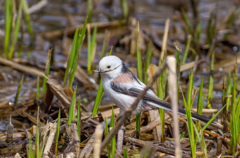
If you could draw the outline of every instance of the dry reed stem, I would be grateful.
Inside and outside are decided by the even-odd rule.
[[[50,151],[53,141],[55,137],[56,129],[56,122],[54,123],[50,123],[50,129],[51,129],[47,140],[46,143],[43,154],[43,158],[49,158],[48,154]]]
[[[124,129],[124,127],[123,124],[118,132],[118,136],[117,139],[118,137],[117,142],[117,151],[119,155],[122,155],[123,143]]]
[[[101,124],[100,124],[96,126],[95,132],[94,147],[93,158],[100,158],[101,153],[100,148],[101,150],[101,142],[103,133],[103,129]]]
[[[31,8],[30,7],[27,11],[28,14],[31,14],[38,11],[44,7],[46,4],[47,6],[48,0],[42,0],[40,1],[36,4],[32,5]]]
[[[169,56],[166,61],[168,66],[168,75],[169,95],[171,100],[173,121],[173,125],[174,133],[173,131],[174,136],[175,148],[175,156],[176,158],[180,158],[182,157],[182,153],[181,148],[179,134],[178,114],[178,104],[177,91],[178,93],[177,87],[177,83],[176,66],[176,61],[175,57],[171,56]]]
[[[91,152],[92,152],[94,143],[95,135],[95,133],[94,133],[89,140],[81,152],[80,157],[80,158],[89,157]],[[101,125],[102,125],[102,126],[104,130],[105,125],[104,120]],[[110,119],[108,119],[107,122],[108,125],[110,123]]]
[[[170,19],[168,18],[165,23],[164,34],[163,38],[163,42],[162,46],[160,59],[159,62],[159,67],[161,63],[161,62],[163,59],[165,52],[167,49],[166,50],[167,46],[167,42],[169,27]]]
[[[25,66],[11,61],[4,58],[0,57],[0,63],[11,67],[17,70],[18,70],[28,73],[28,74],[37,76],[44,77],[45,75],[45,73],[44,72],[37,69],[29,66]]]
[[[142,147],[146,145],[147,144],[146,141],[144,141],[134,138],[126,136],[124,138],[125,143],[126,142],[128,142]],[[170,155],[175,155],[175,154],[174,150],[167,148],[157,145],[153,145],[155,148],[156,146],[156,150]],[[190,157],[190,156],[184,153],[182,155],[184,158],[189,157]]]

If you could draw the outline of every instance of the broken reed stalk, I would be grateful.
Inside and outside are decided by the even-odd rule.
[[[115,134],[121,127],[126,119],[131,115],[132,111],[134,111],[137,107],[137,105],[139,102],[144,96],[147,91],[153,84],[158,78],[161,73],[163,72],[166,67],[166,62],[164,62],[160,68],[159,68],[155,74],[148,83],[144,89],[138,96],[134,102],[129,109],[128,107],[119,121],[118,121],[116,125],[111,131],[108,136],[108,137],[105,138],[103,142],[101,147],[101,151],[103,150]]]
[[[175,154],[176,158],[181,158],[182,156],[180,141],[179,135],[180,131],[179,133],[178,115],[178,108],[177,91],[178,93],[177,87],[177,83],[176,66],[176,61],[175,57],[171,56],[166,58],[168,59],[166,60],[168,67],[168,75],[169,95],[171,99],[172,110],[173,118],[174,135],[175,147]]]
[[[48,139],[47,139],[43,154],[43,158],[49,158],[48,153],[49,153],[54,139],[56,132],[56,127],[57,123],[56,122],[54,123],[50,123],[50,130],[51,128],[50,133]]]
[[[119,155],[122,155],[123,143],[124,130],[124,126],[123,124],[118,132],[118,134],[117,139],[118,137],[117,142],[117,151]]]
[[[100,158],[101,150],[100,151],[101,147],[101,143],[103,132],[102,124],[100,124],[96,126],[95,132],[94,147],[93,158]]]
[[[160,66],[161,62],[163,59],[167,46],[167,42],[169,27],[170,19],[168,18],[165,23],[164,34],[163,38],[163,42],[161,52],[160,61],[159,59],[159,64]]]

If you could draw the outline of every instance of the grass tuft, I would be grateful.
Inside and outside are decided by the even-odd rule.
[[[69,111],[68,121],[68,125],[70,126],[72,121],[75,120],[75,109],[76,99],[76,95],[77,87],[76,87],[73,94],[71,103]]]

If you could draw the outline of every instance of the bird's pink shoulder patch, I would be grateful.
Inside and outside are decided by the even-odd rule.
[[[133,82],[133,78],[131,74],[126,72],[127,73],[123,73],[114,79],[114,83],[118,84],[119,82],[119,84],[123,83],[127,83],[125,84]]]

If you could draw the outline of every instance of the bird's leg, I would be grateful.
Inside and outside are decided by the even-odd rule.
[[[120,110],[119,117],[117,118],[117,122],[120,120],[123,115],[125,110],[121,109]],[[126,121],[125,119],[124,125],[126,125],[130,124],[130,119],[128,117]]]

